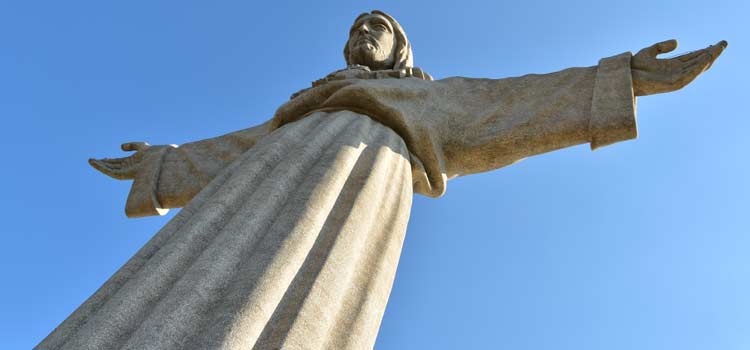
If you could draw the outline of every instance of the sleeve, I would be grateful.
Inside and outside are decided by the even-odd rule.
[[[182,207],[186,204],[223,169],[238,157],[257,143],[259,139],[267,134],[269,122],[257,126],[217,137],[185,144],[179,147],[174,145],[152,147],[152,151],[145,154],[127,199],[125,209],[127,217],[139,217],[166,214],[170,208]]]
[[[554,73],[503,79],[484,79],[450,78],[443,81],[445,98],[439,104],[455,104],[445,115],[453,116],[442,120],[438,128],[441,137],[445,171],[447,178],[492,170],[511,164],[527,157],[583,143],[590,143],[592,150],[617,142],[632,139],[637,136],[635,107],[630,66],[630,52],[600,60],[598,67],[572,68]]]

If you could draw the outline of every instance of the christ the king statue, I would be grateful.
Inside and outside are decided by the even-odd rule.
[[[343,52],[347,65],[292,96],[267,123],[218,137],[181,145],[151,146],[144,142],[124,143],[122,150],[136,152],[124,158],[90,160],[91,165],[111,178],[134,180],[126,205],[126,214],[131,217],[163,214],[170,208],[185,207],[114,275],[36,347],[44,350],[145,349],[300,349],[372,349],[393,282],[408,221],[413,192],[437,198],[445,192],[448,179],[496,169],[530,156],[588,142],[593,149],[636,137],[636,97],[679,90],[709,68],[728,43],[724,42],[670,59],[658,59],[656,55],[676,49],[676,40],[662,41],[633,55],[628,52],[602,59],[596,66],[504,79],[477,79],[457,77],[437,80],[413,65],[412,49],[402,26],[386,13],[375,11],[356,17]]]

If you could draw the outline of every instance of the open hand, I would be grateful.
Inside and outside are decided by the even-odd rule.
[[[655,44],[638,52],[631,60],[631,70],[635,96],[642,96],[673,91],[677,90],[685,86],[709,68],[727,46],[727,41],[721,41],[716,44],[706,48],[668,59],[656,59],[657,55],[673,51],[677,46],[677,41],[673,39]]]
[[[134,154],[127,157],[118,158],[90,159],[88,161],[90,165],[99,171],[113,178],[121,180],[133,179],[136,175],[145,153],[151,146],[145,142],[129,142],[121,145],[121,149],[124,151],[137,151]]]

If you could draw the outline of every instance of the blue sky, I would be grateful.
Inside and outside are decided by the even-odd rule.
[[[122,213],[129,185],[102,176],[85,164],[88,157],[118,157],[120,142],[145,140],[153,144],[182,143],[227,133],[265,121],[294,92],[343,65],[342,49],[350,23],[361,12],[379,8],[393,14],[404,26],[415,50],[415,63],[437,78],[456,76],[499,78],[596,64],[599,59],[671,38],[679,38],[681,53],[727,39],[730,45],[712,69],[681,91],[638,99],[639,139],[610,146],[592,153],[585,145],[538,156],[497,171],[453,180],[443,198],[416,197],[395,285],[376,345],[377,349],[641,349],[750,349],[750,167],[748,160],[750,121],[747,111],[750,3],[743,1],[550,1],[503,2],[491,1],[381,1],[271,2],[259,5],[248,2],[146,1],[110,2],[73,0],[62,2],[3,2],[0,6],[0,106],[3,158],[2,184],[3,252],[0,256],[0,349],[30,349],[75,309],[172,216],[129,220]]]

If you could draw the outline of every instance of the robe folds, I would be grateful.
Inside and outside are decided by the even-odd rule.
[[[560,72],[503,79],[450,78],[434,81],[413,78],[395,79],[359,79],[331,81],[305,91],[281,106],[271,120],[260,126],[180,146],[155,146],[146,153],[126,203],[126,212],[130,217],[163,214],[168,208],[185,207],[93,295],[36,347],[42,349],[372,349],[394,278],[409,215],[413,191],[436,198],[445,192],[447,179],[496,169],[533,155],[588,142],[592,149],[636,137],[635,108],[630,68],[630,52],[601,60],[596,67],[566,69]]]

